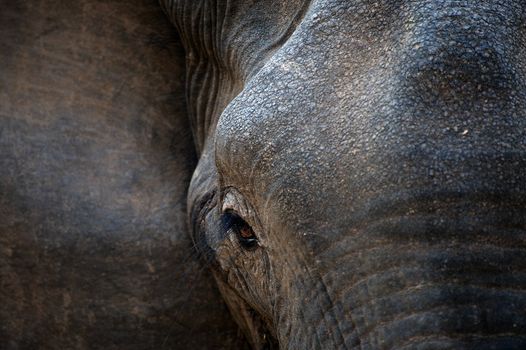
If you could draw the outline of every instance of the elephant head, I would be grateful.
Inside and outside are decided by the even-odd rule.
[[[189,191],[189,218],[194,241],[211,268],[229,308],[255,348],[384,349],[524,349],[526,345],[526,34],[524,1],[387,1],[341,0],[287,1],[165,0],[164,9],[178,29],[186,48],[187,94],[193,132],[200,157]]]

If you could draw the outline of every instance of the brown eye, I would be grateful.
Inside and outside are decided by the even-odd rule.
[[[252,231],[251,227],[246,224],[243,224],[239,229],[239,233],[242,239],[251,239],[255,238],[254,232]]]
[[[258,244],[258,240],[251,226],[247,223],[240,217],[236,214],[232,212],[225,212],[222,216],[223,226],[226,233],[231,230],[235,233],[240,244],[243,248],[248,249],[252,249],[256,248]]]

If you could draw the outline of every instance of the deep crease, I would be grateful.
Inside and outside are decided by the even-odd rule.
[[[403,263],[396,265],[389,265],[389,267],[385,269],[378,270],[371,274],[355,282],[344,290],[341,294],[347,294],[358,287],[358,286],[362,284],[366,284],[372,278],[380,276],[387,272],[394,271],[399,271],[403,268],[416,269],[414,270],[422,269],[422,266],[419,264],[404,264]],[[507,287],[503,287],[502,290],[514,290],[521,291],[526,289],[515,289]],[[522,270],[518,270],[514,269],[512,273],[525,273],[526,269]],[[487,287],[487,289],[492,289],[490,288],[499,289],[495,287]],[[394,294],[399,292],[395,292]]]
[[[353,250],[346,251],[342,254],[333,259],[333,265],[337,265],[339,261],[348,259],[359,253],[363,255],[382,249],[391,250],[387,248],[395,248],[398,253],[412,252],[419,247],[428,250],[433,250],[443,248],[453,248],[465,249],[468,251],[476,252],[478,248],[486,248],[493,249],[497,251],[522,252],[526,252],[526,246],[522,247],[517,247],[517,245],[510,247],[487,241],[483,242],[478,242],[474,241],[468,242],[454,242],[454,246],[444,242],[433,243],[429,242],[415,244],[417,243],[412,242],[410,247],[402,247],[391,241],[383,240],[384,241],[368,246],[360,246]],[[496,229],[494,231],[503,232],[503,230]],[[484,236],[477,234],[478,237],[484,238]],[[466,237],[472,239],[475,237]],[[332,267],[332,265],[327,265],[328,267]],[[330,250],[331,246],[326,249]]]
[[[315,334],[315,338],[321,350],[323,348],[320,336],[316,331]],[[294,265],[293,267],[287,256],[286,260],[285,258],[285,263],[287,264],[289,268],[288,270],[291,271],[295,271]],[[306,318],[302,308],[301,307],[298,309],[300,314],[300,320],[305,322]],[[296,275],[296,280],[301,281],[303,287],[309,287],[304,284],[304,279],[298,278],[299,276]],[[303,291],[306,288],[302,288]],[[297,328],[296,331],[298,331]]]
[[[364,338],[377,329],[409,318],[418,315],[433,312],[439,310],[448,310],[452,309],[452,305],[440,305],[427,308],[415,312],[408,314],[398,314],[394,317],[384,320],[373,325],[369,329],[365,328],[364,333],[360,334],[360,337]],[[472,302],[467,303],[458,303],[453,306],[456,307],[476,306],[479,305]],[[438,287],[448,286],[449,287],[453,286],[466,287],[462,285],[448,284],[435,285]],[[372,302],[369,302],[362,304],[360,308],[364,308],[372,304]],[[494,288],[486,288],[483,286],[473,286],[480,290],[490,289]],[[399,294],[402,292],[392,293],[393,294]],[[385,297],[386,298],[392,296],[391,294]],[[433,285],[427,285],[430,286],[435,286]]]
[[[502,333],[494,334],[488,337],[474,333],[462,333],[460,334],[450,333],[446,336],[441,336],[440,335],[441,339],[434,339],[435,335],[431,336],[413,336],[409,338],[401,344],[397,346],[397,350],[402,350],[406,348],[416,342],[419,343],[431,340],[432,341],[452,341],[463,341],[462,337],[463,338],[468,336],[479,340],[483,340],[487,338],[494,339],[509,337],[513,337],[514,339],[521,338],[526,342],[526,336],[509,333]]]
[[[342,333],[340,324],[340,320],[334,315],[335,305],[328,291],[327,285],[325,283],[321,275],[315,276],[319,278],[313,279],[314,275],[310,268],[308,264],[305,264],[306,269],[307,272],[311,281],[317,282],[321,283],[322,288],[321,290],[322,294],[326,297],[329,302],[330,307],[329,310],[330,313],[336,322],[337,329],[337,333],[341,339],[340,340],[341,344],[348,350],[347,344],[345,342],[345,338]],[[356,330],[355,323],[354,323],[351,315],[349,315],[349,320],[352,324],[353,330]],[[305,254],[302,252],[302,256],[304,263],[308,261]],[[327,327],[328,325],[325,318],[326,312],[325,314],[322,309],[321,312],[324,316],[325,321]],[[334,339],[335,334],[333,334],[333,340],[335,344],[339,344],[338,343],[335,338]],[[328,326],[326,329],[330,329]]]

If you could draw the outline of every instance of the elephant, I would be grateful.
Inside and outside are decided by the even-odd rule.
[[[81,0],[76,17],[59,4],[51,11],[42,0],[34,6],[9,5],[0,22],[7,38],[2,49],[0,159],[1,240],[1,294],[10,298],[1,308],[2,336],[15,349],[32,341],[66,343],[77,348],[99,346],[136,347],[298,349],[526,349],[526,59],[526,5],[525,1],[397,0],[161,0],[158,9],[146,0],[136,2]],[[60,21],[45,18],[43,11],[64,12]],[[196,276],[197,288],[188,288],[187,275]],[[174,317],[181,317],[174,330],[166,324]],[[168,334],[169,345],[158,337]]]
[[[165,0],[164,8],[179,32],[186,51],[187,99],[199,160],[189,187],[188,204],[192,238],[209,266],[234,317],[254,348],[318,349],[526,349],[526,244],[526,3],[522,1],[395,0],[233,1],[201,1]]]
[[[184,53],[176,32],[157,2],[148,0],[110,1],[17,0],[1,2],[0,19],[0,350],[68,349],[247,349],[244,338],[229,313],[210,274],[197,257],[186,227],[186,192],[196,161],[196,154],[190,132],[184,95]]]

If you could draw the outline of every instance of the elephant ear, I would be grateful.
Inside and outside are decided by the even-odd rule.
[[[196,158],[186,113],[184,93],[184,55],[177,34],[156,3],[148,0],[120,1],[81,0],[77,1],[20,0],[4,2],[0,14],[0,204],[0,344],[3,349],[165,349],[239,349],[245,345],[208,272],[195,256],[186,227],[186,192]]]
[[[228,104],[243,88],[247,80],[261,68],[269,57],[287,40],[303,17],[311,1],[305,0],[255,0],[239,1],[217,0],[161,0],[164,9],[180,34],[186,53],[186,85],[189,114],[194,137],[199,154],[206,148],[205,144],[212,135],[219,116]]]

